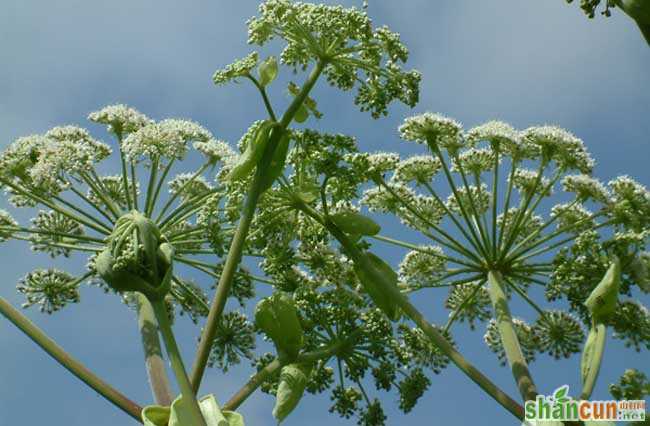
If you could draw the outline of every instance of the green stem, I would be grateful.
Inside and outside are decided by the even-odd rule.
[[[507,216],[508,212],[510,208],[510,203],[512,192],[514,180],[514,176],[516,172],[518,163],[512,159],[511,165],[511,169],[508,181],[508,187],[506,193],[506,197],[504,205],[503,216],[504,222]],[[499,232],[497,246],[498,251],[500,252],[503,243],[504,231],[504,226],[499,227]]]
[[[157,184],[151,201],[149,207],[147,217],[151,217],[158,199],[162,186],[165,182],[165,180],[169,173],[173,164],[174,164],[175,160],[176,159],[172,158],[165,167],[164,171]]]
[[[96,211],[99,213],[112,224],[114,224],[115,220],[115,218],[110,216],[110,215],[94,203],[89,199],[81,192],[75,188],[70,186],[70,190],[84,201],[89,205]]]
[[[467,305],[475,296],[479,291],[486,281],[482,280],[476,284],[473,290],[461,303],[452,313],[447,322],[443,330],[443,335],[447,333],[455,321],[458,316],[464,309]]]
[[[154,156],[151,162],[151,166],[147,188],[146,192],[144,209],[143,213],[148,217],[148,213],[150,209],[151,199],[152,199],[159,167],[159,156]]]
[[[476,251],[480,251],[479,247],[476,244],[455,216],[449,209],[447,205],[442,201],[428,182],[424,182],[424,186],[428,189],[429,192],[444,210],[448,216],[456,226],[468,242],[473,246]]]
[[[424,253],[450,262],[463,265],[468,267],[475,271],[479,271],[481,270],[479,266],[457,258],[451,257],[445,255],[441,255],[434,253],[419,246],[406,242],[377,234],[368,237],[378,240],[389,243],[394,245],[399,246]]]
[[[524,401],[535,400],[537,393],[536,388],[530,373],[517,336],[516,331],[510,312],[506,296],[503,289],[503,280],[501,274],[495,270],[488,273],[488,292],[493,306],[495,318],[506,357],[510,366],[518,388],[521,395]]]
[[[441,245],[477,261],[479,260],[477,256],[461,245],[446,232],[432,222],[431,222],[419,212],[408,201],[403,199],[388,185],[386,183],[382,177],[378,178],[379,183],[409,211],[418,218],[430,227],[437,231],[450,242],[447,242],[423,230],[420,231]]]
[[[179,189],[179,190],[170,197],[161,210],[156,219],[156,223],[160,223],[162,218],[167,211],[178,197],[188,185],[189,185],[196,179],[208,168],[210,163],[208,162],[200,167]]]
[[[265,89],[251,74],[246,74],[245,78],[246,77],[251,80],[258,90],[263,100],[264,104],[269,116],[272,121],[277,121],[276,117]]]
[[[434,345],[438,347],[459,369],[501,405],[518,418],[522,419],[524,415],[523,407],[515,401],[493,383],[479,370],[465,359],[433,325],[425,319],[423,315],[415,308],[398,288],[383,275],[377,272],[367,256],[362,253],[354,242],[329,221],[325,225],[331,234],[337,239],[351,259],[366,271],[370,271],[376,283],[384,293],[390,296],[401,309],[403,313],[407,316],[418,326]],[[302,204],[301,209],[320,222],[318,214],[310,210],[309,206]]]
[[[147,298],[143,295],[139,293],[134,293],[137,302],[138,326],[144,351],[145,361],[145,365],[150,386],[155,403],[164,406],[170,406],[173,400],[173,396],[164,363],[158,331],[159,331],[153,308]]]
[[[235,410],[266,380],[280,369],[284,364],[277,358],[276,358],[261,370],[251,377],[251,379],[222,406],[223,410]],[[360,331],[354,331],[346,338],[320,349],[300,354],[295,362],[302,363],[312,363],[321,360],[328,359],[335,355],[348,344],[359,336]]]
[[[130,211],[132,208],[132,201],[130,197],[130,193],[128,181],[128,176],[125,157],[124,153],[122,149],[122,132],[117,130],[116,135],[118,142],[119,152],[120,156],[122,181],[125,197],[127,203],[127,207]],[[135,186],[135,180],[131,183]]]
[[[132,197],[133,205],[133,209],[135,210],[139,210],[138,204],[137,185],[138,182],[137,179],[135,164],[134,160],[130,161],[131,183]]]
[[[497,143],[495,151],[495,161],[493,173],[492,203],[492,246],[493,258],[496,259],[499,257],[497,249],[497,205],[498,193],[499,173],[498,175],[499,167],[499,147]]]
[[[194,390],[198,390],[206,367],[212,345],[216,334],[219,321],[227,300],[235,273],[241,260],[245,240],[256,209],[258,200],[263,191],[264,177],[278,142],[320,76],[326,64],[319,60],[301,90],[285,112],[280,122],[280,126],[273,131],[257,168],[246,198],[241,217],[234,235],[215,294],[213,301],[199,345],[192,374],[192,384]]]
[[[189,380],[171,327],[164,299],[151,302],[167,351],[168,357],[183,399],[189,411],[192,418],[192,425],[187,426],[207,426],[200,409],[196,397]]]
[[[481,246],[480,240],[468,215],[462,202],[453,179],[453,178],[442,153],[434,141],[428,140],[428,145],[432,152],[434,152],[442,164],[444,173],[446,177],[454,196],[458,203],[460,211],[467,225],[476,245],[479,249],[480,253],[486,258],[488,257],[484,247]]]
[[[143,423],[140,417],[142,409],[139,405],[132,401],[98,377],[70,355],[60,346],[49,337],[26,317],[3,298],[0,297],[0,313],[10,321],[53,358],[74,375],[117,407],[129,415],[138,422]]]

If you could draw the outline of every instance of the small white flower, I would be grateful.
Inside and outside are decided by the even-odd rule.
[[[179,194],[182,200],[187,200],[206,193],[212,190],[212,186],[201,176],[197,176],[192,179],[194,175],[193,173],[183,173],[178,175],[168,183],[169,187],[169,192],[172,194]]]
[[[398,195],[399,199],[394,196],[393,194],[383,187],[377,187],[371,188],[365,191],[360,203],[366,205],[371,211],[386,212],[392,212],[394,213],[403,208],[403,201],[411,203],[415,200],[416,196],[414,192],[411,189],[404,185],[396,183],[388,183],[388,185],[394,193]]]
[[[186,120],[172,119],[168,119],[157,123],[150,124],[129,135],[123,142],[122,147],[128,159],[134,160],[144,156],[152,158],[183,159],[187,150],[187,143],[190,141],[206,142],[212,139],[211,133],[196,123]]]

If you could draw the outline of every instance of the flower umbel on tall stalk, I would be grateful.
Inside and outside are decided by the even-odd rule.
[[[52,313],[80,300],[79,289],[84,282],[98,282],[108,291],[119,293],[127,303],[140,306],[137,311],[144,312],[141,303],[151,303],[161,332],[184,397],[194,401],[169,325],[176,306],[196,320],[207,314],[208,308],[204,289],[190,283],[174,265],[186,265],[213,277],[218,276],[218,256],[231,234],[220,206],[223,190],[219,184],[212,182],[216,167],[232,158],[234,153],[225,142],[216,140],[209,131],[192,121],[171,119],[155,122],[134,109],[123,105],[112,105],[90,114],[89,120],[107,126],[109,132],[116,140],[115,149],[97,140],[85,129],[75,126],[56,127],[44,134],[19,138],[0,154],[0,184],[11,196],[10,201],[16,207],[30,208],[36,215],[30,224],[21,225],[3,211],[1,215],[0,232],[3,240],[14,239],[27,241],[33,250],[48,253],[51,257],[81,254],[88,257],[88,270],[74,275],[55,269],[40,269],[28,274],[18,285],[18,291],[26,296],[25,308],[36,304],[43,312]],[[154,391],[159,402],[170,403],[169,387],[155,375],[165,375],[164,370],[152,371],[152,360],[158,340],[157,333],[148,331],[141,327],[151,381],[163,385]],[[202,155],[203,163],[198,169],[173,176],[192,147]],[[114,151],[118,168],[114,174],[103,173]],[[146,299],[138,299],[137,294],[145,295]]]
[[[353,267],[348,288],[398,324],[385,327],[385,335],[409,325],[398,323],[410,318],[418,326],[402,338],[405,345],[413,348],[412,332],[439,354],[445,365],[451,360],[499,401],[505,397],[480,375],[449,344],[454,323],[468,321],[471,326],[490,320],[485,341],[513,371],[523,400],[533,399],[537,392],[528,364],[540,352],[561,359],[583,350],[583,358],[592,359],[591,344],[583,349],[586,328],[613,327],[614,336],[637,348],[647,344],[648,314],[643,306],[635,310],[642,320],[630,321],[632,309],[639,302],[617,301],[619,295],[631,295],[635,284],[647,291],[647,257],[644,251],[650,224],[650,193],[629,177],[614,178],[607,187],[591,176],[594,163],[581,140],[563,129],[550,126],[533,127],[519,131],[502,122],[489,122],[465,132],[457,121],[430,112],[407,119],[400,129],[401,138],[425,145],[429,153],[401,160],[395,153],[357,153],[352,140],[310,131],[295,132],[296,147],[290,156],[293,173],[280,179],[279,186],[270,191],[259,216],[260,249],[266,253],[286,253],[275,263],[269,254],[262,266],[279,275],[295,273],[295,267],[318,265],[325,256],[312,260],[310,253],[330,253],[329,258],[340,256]],[[446,305],[450,310],[448,322],[436,332],[405,296],[430,288],[449,288]],[[360,212],[364,206],[373,212],[391,214],[430,241],[429,245],[410,243],[379,233],[380,227]],[[372,253],[374,247],[385,244],[408,249],[396,272]],[[540,316],[529,323],[510,314],[513,297],[531,306]],[[567,298],[570,309],[543,308],[544,301],[534,300],[529,291],[536,287],[545,289],[548,301]],[[585,361],[583,396],[591,392],[592,379],[600,361]],[[302,289],[294,280],[288,290],[300,295]],[[341,267],[331,268],[328,277],[340,275]],[[607,277],[622,283],[612,291]],[[422,366],[439,372],[438,362]],[[518,411],[516,404],[504,403],[514,414]],[[422,351],[415,349],[410,356],[415,360]],[[293,247],[309,247],[302,255]],[[341,248],[331,247],[333,237]],[[298,266],[286,269],[288,261]]]

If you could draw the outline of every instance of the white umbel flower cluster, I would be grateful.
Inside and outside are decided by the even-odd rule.
[[[187,151],[187,143],[193,141],[206,142],[213,139],[210,132],[198,124],[188,120],[168,119],[157,123],[152,123],[129,135],[123,142],[122,147],[127,157],[132,160],[137,160],[143,157],[173,159],[182,159],[185,155]]]
[[[11,237],[13,231],[6,229],[2,228],[10,228],[17,227],[18,224],[9,213],[5,210],[0,210],[0,242],[5,241]]]
[[[431,142],[442,148],[452,150],[456,150],[463,145],[462,132],[462,125],[456,121],[442,115],[428,112],[423,114],[412,117],[406,118],[403,123],[399,128],[400,137],[405,140],[421,143],[426,143]]]
[[[595,161],[591,157],[587,151],[582,140],[566,130],[553,126],[537,126],[526,129],[523,133],[523,137],[525,140],[538,148],[543,160],[548,161],[554,160],[561,168],[567,170],[577,170],[583,173],[590,173],[595,165]]]
[[[88,119],[93,122],[107,125],[107,130],[111,133],[117,134],[132,133],[149,124],[154,122],[146,116],[133,108],[121,104],[118,104],[105,107],[98,111],[93,112],[88,115]]]
[[[202,154],[204,155],[209,163],[214,164],[220,161],[227,162],[229,158],[233,158],[236,154],[225,141],[211,139],[206,141],[200,141],[194,142],[193,147]]]
[[[410,287],[421,287],[433,284],[437,279],[438,274],[443,271],[446,265],[441,248],[436,246],[426,246],[419,249],[408,252],[403,259],[399,266],[399,273],[400,281],[404,282]]]
[[[610,197],[609,193],[603,184],[598,180],[587,175],[581,175],[569,175],[564,177],[562,181],[563,189],[568,192],[575,193],[577,198],[584,201],[589,200],[597,201],[603,203],[607,203]]]
[[[439,160],[429,155],[420,155],[410,157],[402,161],[396,166],[393,178],[394,181],[402,183],[408,183],[413,181],[417,184],[426,184],[439,172],[442,166]]]

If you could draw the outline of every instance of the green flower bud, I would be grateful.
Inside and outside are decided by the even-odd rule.
[[[277,147],[276,147],[270,164],[267,169],[263,179],[262,191],[264,191],[271,187],[274,181],[281,175],[284,170],[285,165],[289,148],[289,138],[288,133],[285,132],[278,143]]]
[[[609,315],[615,310],[617,302],[618,294],[621,278],[621,271],[620,260],[615,256],[613,261],[610,266],[605,275],[600,282],[594,289],[584,303],[594,318],[601,318]]]
[[[276,396],[276,402],[274,407],[272,413],[278,422],[282,422],[293,410],[297,405],[302,397],[309,378],[312,366],[301,364],[290,364],[283,367],[280,374],[280,380]]]
[[[306,121],[307,120],[309,116],[309,112],[307,108],[303,105],[301,104],[298,108],[294,116],[294,120],[298,123],[302,123]]]
[[[269,137],[269,131],[274,126],[273,122],[267,120],[258,125],[255,131],[254,136],[249,142],[243,154],[240,156],[235,165],[228,175],[226,179],[232,181],[240,180],[248,176],[258,163],[266,147]]]
[[[391,320],[397,320],[401,316],[397,305],[390,295],[386,294],[376,282],[382,277],[392,285],[396,287],[398,280],[398,275],[386,262],[372,253],[366,251],[364,260],[354,262],[354,270],[364,289],[378,308],[382,310]]]
[[[293,300],[290,296],[282,292],[276,292],[271,296],[261,300],[257,305],[255,311],[255,320],[256,326],[264,332],[267,336],[273,340],[280,357],[285,357],[290,360],[295,359],[303,343],[304,334],[298,317],[298,313]]]
[[[347,234],[371,235],[375,235],[380,232],[381,228],[375,221],[368,217],[353,211],[343,211],[341,212],[335,213],[330,216],[330,220],[340,229]]]
[[[592,325],[584,347],[581,362],[581,374],[583,386],[580,399],[586,400],[590,397],[592,392],[600,369],[606,338],[606,326],[601,323]]]
[[[274,81],[278,74],[278,64],[276,59],[274,56],[270,56],[264,61],[260,63],[258,67],[259,80],[260,86],[264,87]]]

